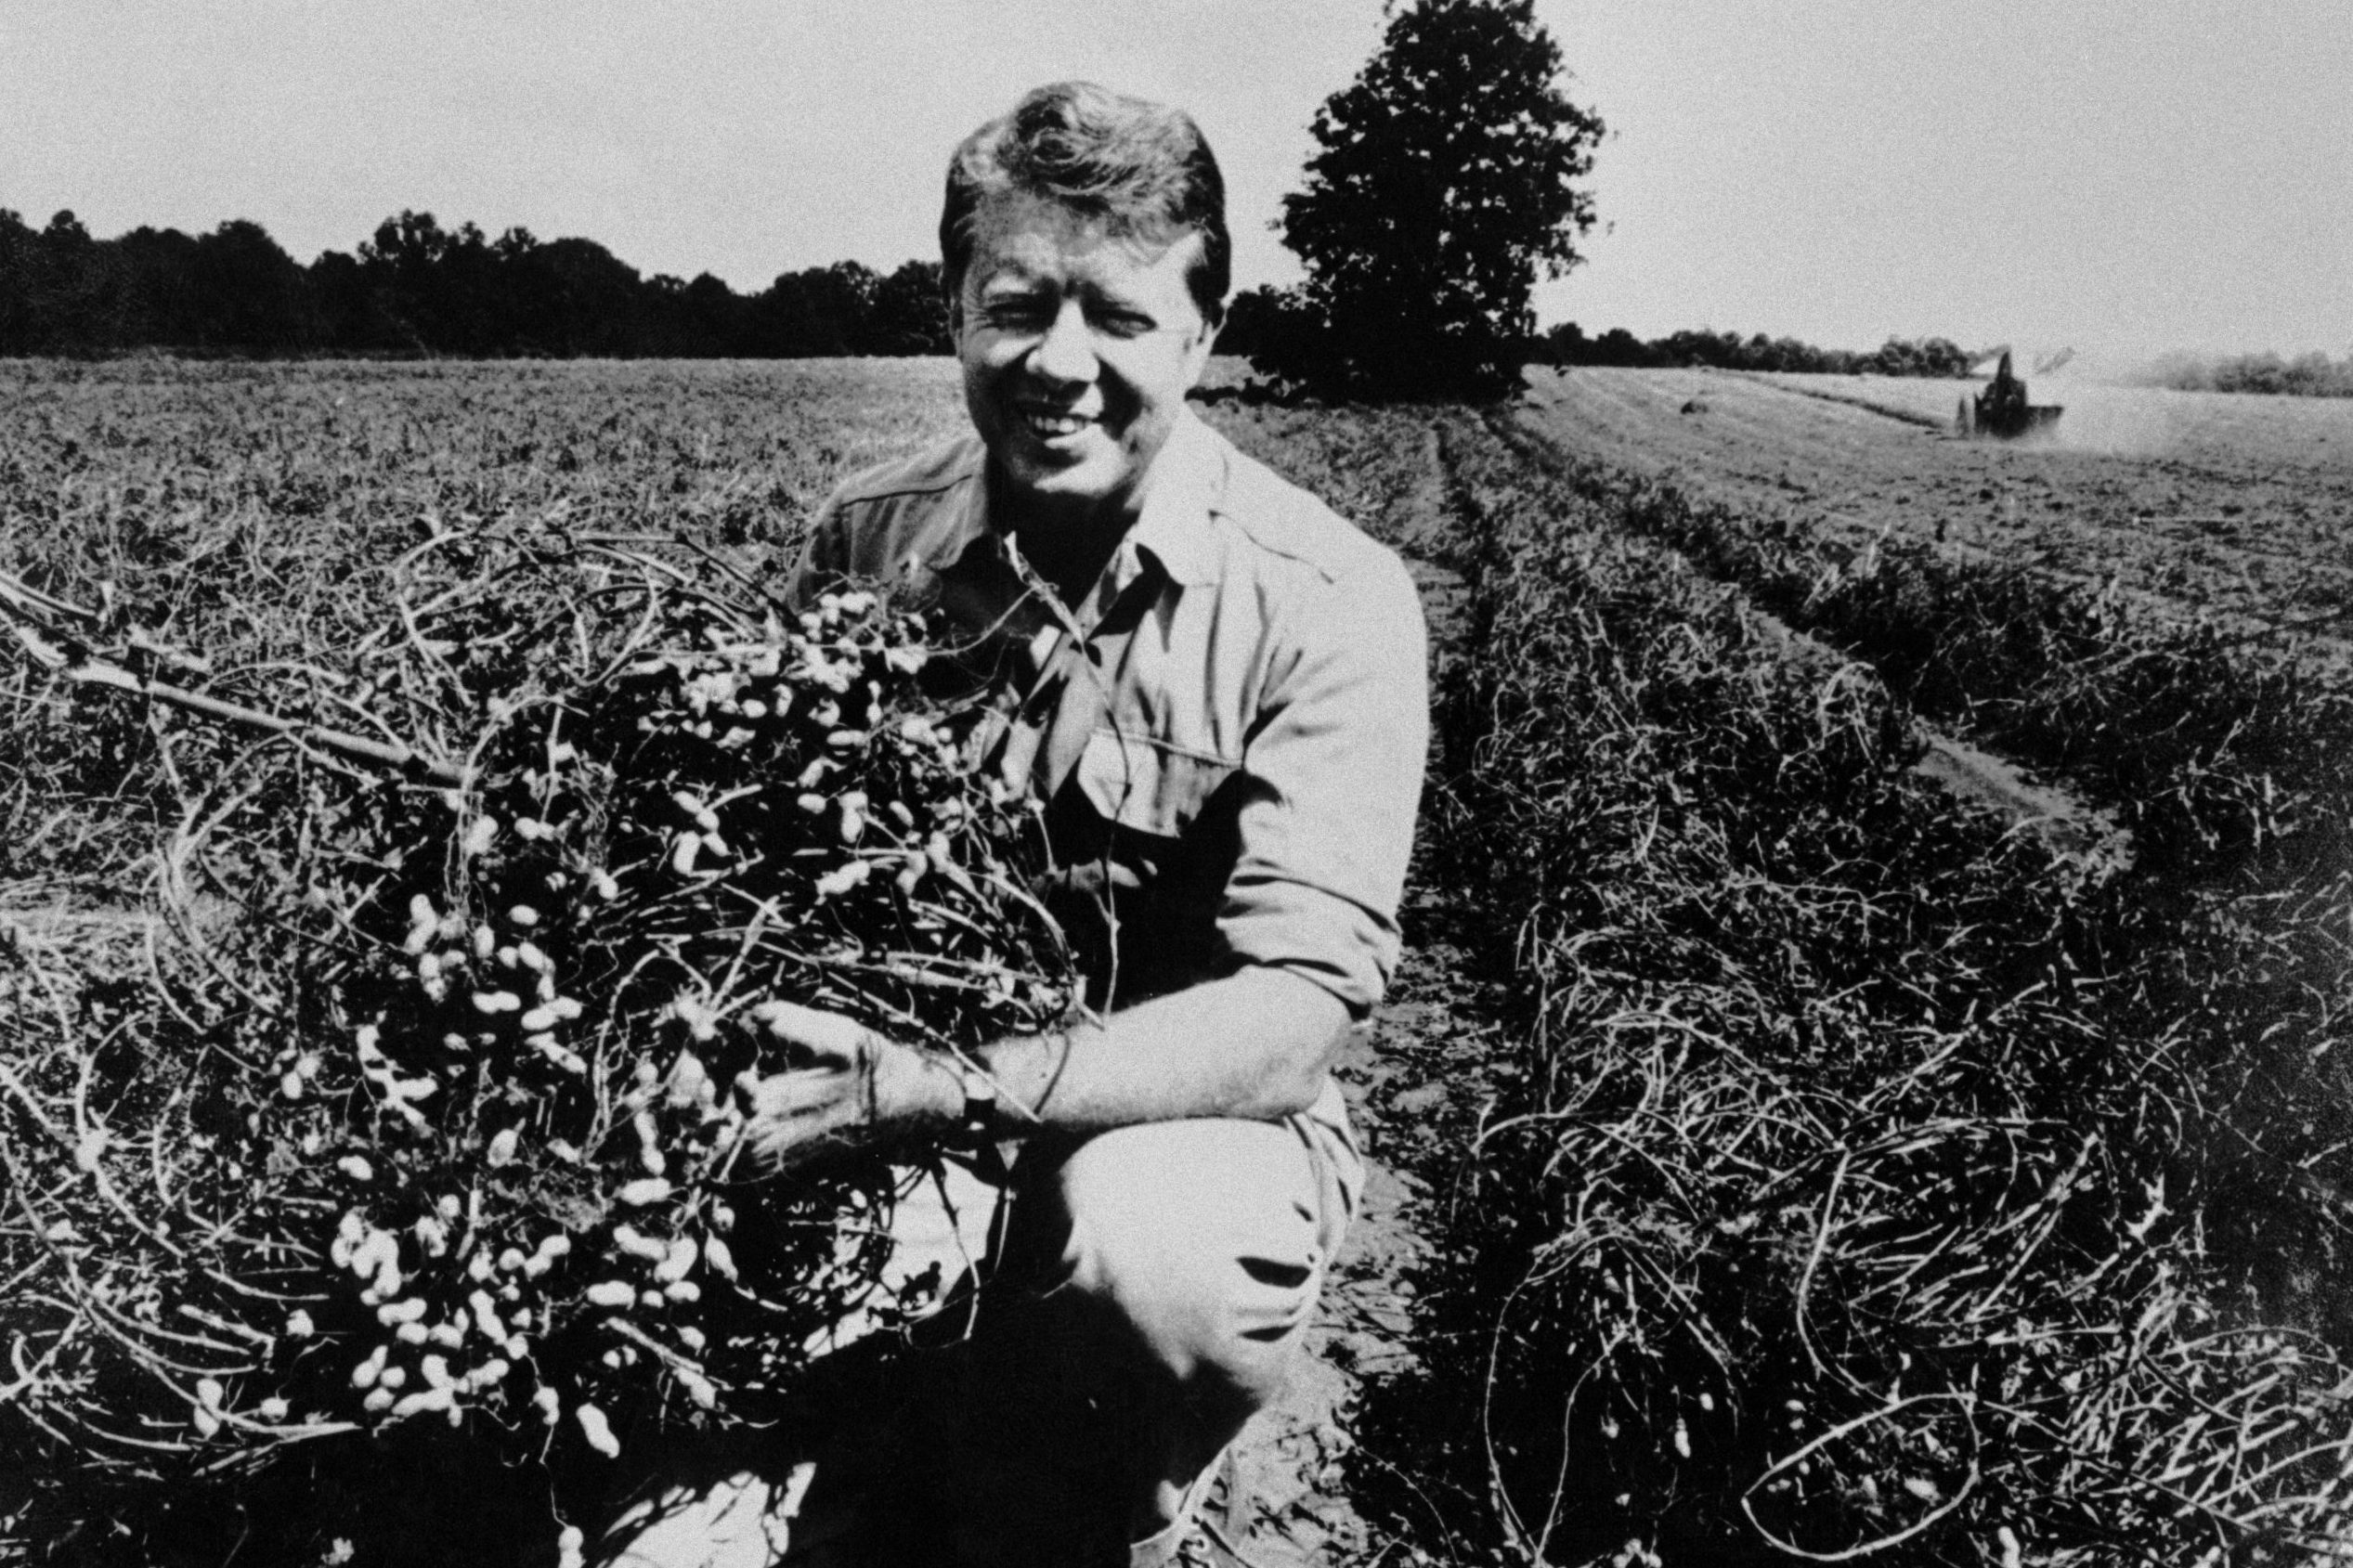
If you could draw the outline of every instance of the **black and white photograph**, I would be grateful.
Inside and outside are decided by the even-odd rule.
[[[0,0],[0,1568],[2340,1568],[2353,1561],[2353,13],[2341,0]]]

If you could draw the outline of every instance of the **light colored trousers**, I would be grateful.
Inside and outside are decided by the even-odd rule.
[[[1167,1562],[1218,1457],[1252,1415],[1280,1397],[1330,1265],[1362,1189],[1362,1165],[1334,1086],[1310,1113],[1280,1122],[1202,1119],[1120,1128],[1070,1146],[1023,1148],[1009,1184],[990,1185],[959,1165],[916,1186],[895,1210],[884,1292],[927,1276],[964,1284],[942,1314],[971,1313],[948,1427],[965,1429],[941,1477],[957,1564],[1050,1568],[1111,1562],[1127,1542],[1132,1563]],[[758,1568],[780,1561],[856,1561],[787,1549],[811,1470],[780,1463],[648,1497],[608,1532],[598,1560],[618,1568]],[[1080,1512],[1102,1521],[1094,1536],[1071,1524]],[[867,1327],[855,1319],[839,1330],[846,1341]]]

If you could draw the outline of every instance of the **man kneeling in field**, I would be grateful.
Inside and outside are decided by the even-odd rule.
[[[1379,998],[1398,952],[1397,915],[1427,741],[1424,626],[1410,580],[1393,554],[1224,441],[1186,408],[1222,317],[1230,257],[1218,166],[1188,116],[1084,84],[1035,90],[954,154],[940,232],[972,435],[852,480],[825,506],[791,589],[802,605],[829,587],[878,584],[900,604],[943,607],[993,662],[994,715],[974,760],[1039,799],[1059,872],[1050,901],[1083,954],[1101,1023],[985,1046],[977,1074],[814,1013],[798,1041],[821,1064],[768,1079],[758,1096],[757,1147],[786,1164],[850,1141],[925,1134],[1019,1143],[1008,1179],[955,1207],[982,1266],[960,1442],[943,1481],[957,1561],[971,1562],[1177,1562],[1221,1452],[1280,1392],[1361,1186],[1360,1161],[1330,1067],[1345,1034]],[[909,1233],[945,1222],[907,1204],[896,1222]],[[1081,1517],[1109,1519],[1090,1541]],[[654,1558],[650,1537],[622,1561]]]

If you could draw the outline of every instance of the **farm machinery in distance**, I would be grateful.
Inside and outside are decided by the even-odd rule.
[[[1964,437],[2014,439],[2050,429],[2063,413],[2063,406],[2029,404],[2026,383],[2014,375],[2010,352],[2003,350],[1994,379],[1982,393],[1960,399],[1956,421],[1956,434]]]

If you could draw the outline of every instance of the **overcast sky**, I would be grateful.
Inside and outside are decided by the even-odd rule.
[[[354,245],[401,207],[548,237],[587,235],[646,272],[714,273],[748,291],[782,271],[849,257],[883,268],[930,251],[942,166],[956,139],[1035,83],[1076,74],[1190,107],[1228,169],[1240,284],[1292,280],[1297,270],[1267,227],[1311,149],[1306,124],[1379,43],[1377,0],[0,0],[0,201],[38,224],[68,206],[101,236],[147,223],[198,231],[240,215],[260,221],[299,259]],[[1699,325],[1866,348],[1893,334],[2132,349],[2353,349],[2353,0],[1539,0],[1574,72],[1569,90],[1611,126],[1592,179],[1601,220],[1583,267],[1539,293],[1541,317],[1652,334]]]

